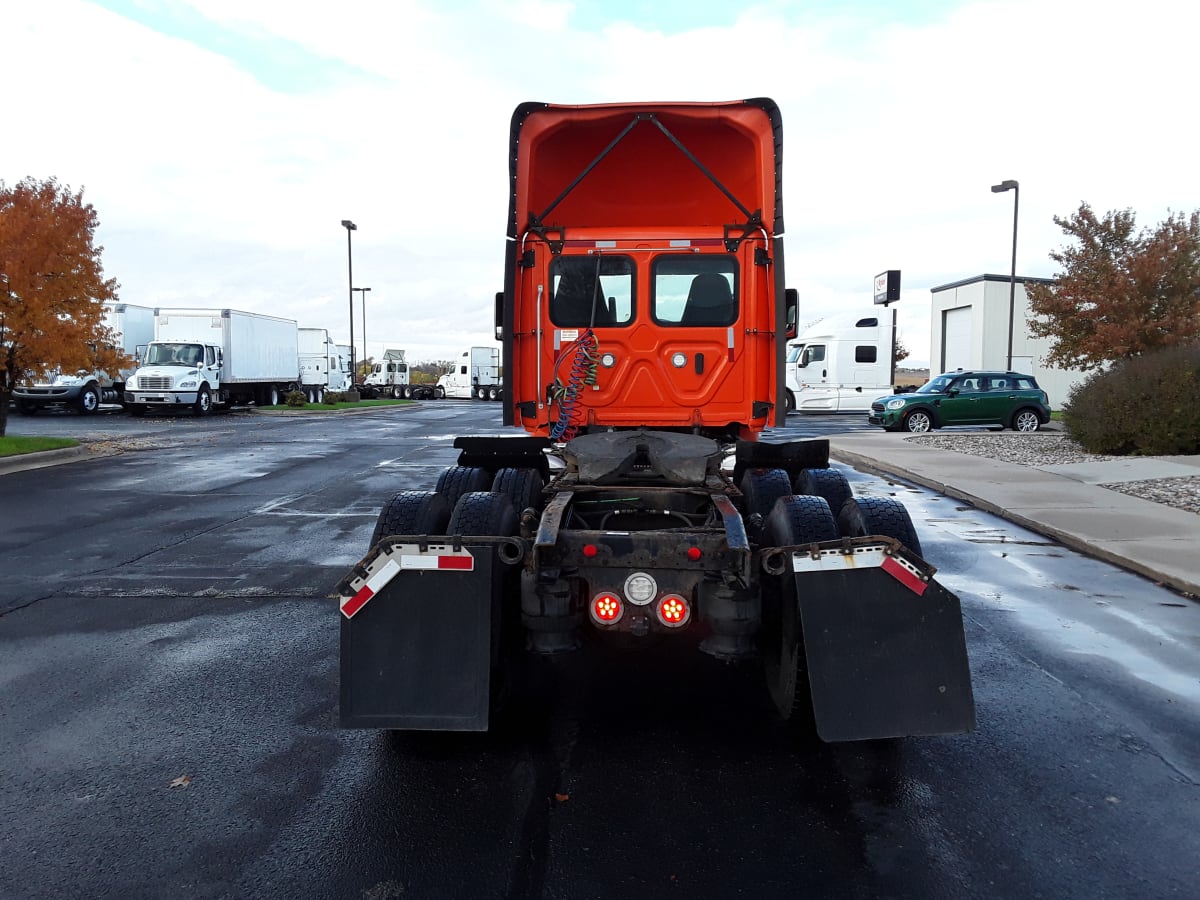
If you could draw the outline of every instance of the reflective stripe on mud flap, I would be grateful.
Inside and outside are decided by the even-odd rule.
[[[351,581],[351,589],[357,588],[351,596],[343,595],[340,606],[342,614],[349,619],[359,612],[374,595],[378,593],[402,570],[447,571],[474,571],[474,556],[464,548],[456,550],[447,545],[428,545],[424,548],[414,545],[397,545],[382,553],[369,567],[366,579]]]
[[[919,596],[924,595],[931,577],[905,558],[886,552],[887,548],[883,544],[854,548],[849,554],[839,549],[822,549],[815,558],[812,554],[797,552],[792,554],[792,568],[795,573],[870,568],[879,567]]]

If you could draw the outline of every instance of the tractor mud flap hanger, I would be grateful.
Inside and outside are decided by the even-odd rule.
[[[799,627],[795,637],[802,643],[817,733],[824,741],[833,742],[969,732],[975,728],[975,711],[960,603],[957,597],[932,579],[935,569],[889,538],[870,537],[801,547],[779,548],[764,554],[763,569],[783,575],[792,571]]]
[[[493,617],[507,580],[496,569],[516,565],[524,551],[518,538],[421,536],[387,536],[336,587],[341,611],[340,658],[340,723],[345,728],[487,731],[489,721],[490,678],[494,651]]]

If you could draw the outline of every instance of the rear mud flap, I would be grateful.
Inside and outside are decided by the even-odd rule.
[[[340,662],[340,723],[343,728],[479,731],[488,729],[494,619],[507,567],[498,557],[495,546],[509,539],[463,538],[457,544],[446,538],[384,538],[337,588],[341,609]]]
[[[975,713],[961,609],[958,598],[932,579],[933,569],[892,542],[872,548],[861,538],[853,554],[837,551],[792,553],[792,558],[803,643],[817,732],[821,739],[831,742],[968,732],[975,728]]]

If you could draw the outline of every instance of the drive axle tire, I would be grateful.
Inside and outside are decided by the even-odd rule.
[[[395,494],[385,503],[381,511],[371,538],[370,546],[374,547],[382,538],[391,535],[419,534],[438,535],[447,533],[451,509],[444,497],[432,491],[403,491]]]
[[[745,515],[749,516],[757,514],[766,519],[779,499],[792,494],[791,480],[784,469],[748,469],[743,475],[740,486],[744,496]]]
[[[827,468],[825,469],[803,469],[797,476],[793,485],[794,493],[800,495],[819,496],[825,499],[832,513],[836,518],[845,502],[853,495],[850,486],[844,475],[837,469]]]
[[[907,509],[898,501],[892,498],[853,498],[840,509],[838,520],[838,529],[842,536],[854,538],[872,535],[880,535],[896,539],[919,556],[923,556],[920,542]]]
[[[810,695],[807,689],[795,577],[790,570],[771,580],[764,593],[762,641],[764,672],[768,693],[780,717],[786,721],[799,720],[808,721],[811,717]],[[837,539],[837,526],[824,498],[816,496],[790,496],[777,502],[764,528],[764,545],[775,547],[803,545]]]
[[[490,491],[475,491],[462,494],[455,505],[447,527],[447,533],[453,535],[474,535],[507,536],[517,534],[517,518],[510,499],[505,495]]]
[[[539,470],[531,468],[501,468],[496,474],[492,484],[493,491],[509,498],[518,517],[526,509],[531,507],[541,511],[541,495],[544,484]]]
[[[465,493],[491,490],[493,476],[484,469],[466,466],[452,466],[442,471],[436,484],[435,491],[445,497],[452,510],[460,497]]]
[[[17,410],[21,415],[26,416],[35,415],[41,408],[39,404],[25,400],[17,400]]]

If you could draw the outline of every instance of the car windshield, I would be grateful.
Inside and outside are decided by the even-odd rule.
[[[924,385],[917,389],[917,393],[923,394],[940,393],[944,393],[953,380],[953,377],[948,375],[942,375],[932,379]]]

